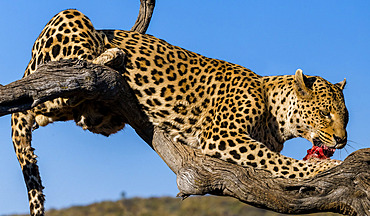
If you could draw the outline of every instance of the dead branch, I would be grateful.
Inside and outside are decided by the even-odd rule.
[[[115,112],[120,113],[126,118],[128,122],[149,145],[153,146],[155,150],[177,175],[177,183],[180,191],[179,196],[185,198],[191,195],[200,195],[209,194],[234,197],[245,203],[283,213],[305,213],[329,211],[351,215],[366,215],[370,213],[370,172],[370,149],[363,149],[355,152],[348,156],[340,166],[318,175],[314,178],[303,181],[275,178],[265,171],[242,167],[213,158],[204,155],[198,150],[173,142],[170,137],[158,128],[153,127],[138,106],[137,101],[130,88],[118,72],[108,67],[95,65],[88,62],[76,60],[63,60],[59,62],[50,62],[40,67],[36,73],[5,86],[0,86],[0,116],[14,112],[27,110],[45,101],[59,97],[82,97],[86,99],[109,104],[116,108]]]
[[[351,215],[370,215],[370,175],[369,171],[370,165],[370,148],[358,150],[347,157],[341,165],[318,175],[314,178],[303,181],[279,178],[275,178],[268,172],[251,168],[247,168],[232,164],[213,158],[204,155],[199,151],[172,141],[169,136],[156,128],[154,133],[153,144],[155,150],[167,164],[177,175],[177,182],[180,192],[178,196],[185,198],[191,195],[200,195],[209,194],[235,197],[241,201],[257,207],[268,209],[282,213],[294,213],[333,212]]]
[[[58,97],[79,99],[90,100],[105,103],[111,107],[121,107],[115,111],[120,113],[124,116],[128,115],[129,119],[135,120],[127,122],[135,128],[144,127],[138,133],[147,143],[151,143],[151,136],[149,132],[141,133],[141,131],[152,131],[152,125],[148,123],[146,116],[140,110],[132,91],[120,73],[108,67],[93,64],[85,61],[75,60],[62,60],[57,62],[49,62],[39,67],[37,72],[5,86],[0,86],[0,116],[23,111],[30,109],[44,102]]]
[[[139,14],[137,19],[134,25],[131,29],[131,31],[136,31],[143,34],[144,33],[145,33],[148,27],[151,20],[151,19],[155,5],[155,0],[140,0],[140,5]]]
[[[29,109],[39,104],[57,97],[72,98],[81,98],[107,104],[114,108],[116,112],[121,114],[136,131],[162,158],[177,175],[177,183],[180,191],[179,196],[185,198],[191,195],[200,195],[209,194],[234,197],[245,203],[283,213],[306,213],[330,211],[350,215],[370,215],[370,157],[370,149],[363,149],[355,152],[348,156],[340,166],[320,174],[314,178],[303,181],[289,179],[275,178],[265,171],[236,165],[203,155],[199,150],[188,147],[175,142],[159,128],[155,128],[141,110],[131,89],[120,74],[111,68],[77,60],[62,60],[58,62],[50,62],[38,68],[37,72],[5,86],[0,86],[0,116]],[[154,7],[154,0],[141,0],[139,16],[132,30],[145,33],[150,21]]]

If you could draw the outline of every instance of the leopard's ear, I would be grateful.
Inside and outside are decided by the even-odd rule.
[[[297,96],[302,97],[300,98],[308,99],[310,96],[311,98],[311,91],[307,86],[306,81],[307,83],[307,79],[303,73],[301,69],[298,69],[295,74],[295,89]]]
[[[346,84],[346,78],[344,78],[344,80],[338,83],[334,84],[336,86],[343,91],[344,88]]]

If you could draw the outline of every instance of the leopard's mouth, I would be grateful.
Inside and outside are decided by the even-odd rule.
[[[326,146],[321,140],[317,139],[313,139],[313,146],[311,149],[307,150],[307,154],[303,159],[303,160],[307,160],[311,158],[326,159],[330,159],[330,157],[332,157],[336,149]]]

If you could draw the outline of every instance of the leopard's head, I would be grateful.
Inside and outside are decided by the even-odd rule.
[[[339,83],[333,84],[320,77],[314,76],[305,76],[299,68],[296,72],[294,80],[295,92],[297,96],[297,115],[300,120],[300,122],[297,129],[298,135],[310,141],[315,146],[324,147],[331,150],[343,148],[347,142],[347,135],[346,128],[348,121],[348,111],[345,105],[343,90],[346,84],[346,79]]]

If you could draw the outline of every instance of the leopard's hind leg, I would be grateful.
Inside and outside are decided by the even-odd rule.
[[[35,42],[32,51],[32,58],[25,72],[25,76],[36,72],[39,65],[52,61],[57,61],[61,59],[81,59],[91,61],[97,56],[104,51],[103,39],[99,33],[95,31],[90,20],[79,11],[71,9],[63,11],[54,16],[45,27]],[[12,138],[17,157],[21,166],[28,192],[30,209],[31,215],[44,215],[44,204],[43,188],[40,177],[37,164],[36,156],[31,145],[32,129],[39,125],[44,126],[54,121],[64,121],[73,119],[73,109],[67,99],[57,98],[39,105],[33,109],[25,112],[16,113],[12,115]]]
[[[12,138],[14,149],[21,167],[28,192],[28,196],[30,205],[30,215],[43,215],[44,211],[44,201],[43,188],[38,168],[36,157],[34,150],[31,145],[32,133],[32,128],[35,122],[35,115],[30,111],[26,111],[13,114],[11,120],[12,134]]]

